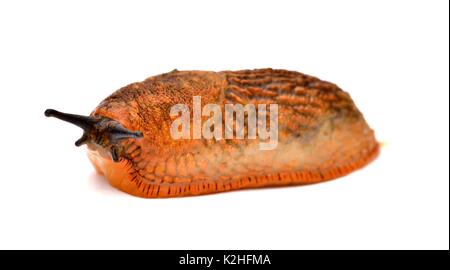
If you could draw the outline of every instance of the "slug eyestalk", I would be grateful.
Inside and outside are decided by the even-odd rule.
[[[90,143],[94,143],[110,150],[113,161],[118,162],[119,158],[117,145],[121,140],[131,138],[142,138],[144,134],[140,131],[132,131],[126,128],[119,122],[109,118],[101,116],[87,116],[65,113],[52,109],[47,109],[45,112],[45,116],[49,117],[53,117],[75,125],[83,129],[83,136],[74,143],[78,147],[84,144]]]

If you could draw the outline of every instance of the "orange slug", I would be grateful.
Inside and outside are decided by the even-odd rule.
[[[55,117],[81,127],[84,131],[83,136],[75,142],[76,147],[87,143],[88,156],[98,173],[105,175],[111,185],[127,193],[145,198],[174,197],[207,194],[249,188],[295,185],[316,183],[340,177],[364,166],[376,157],[379,151],[379,145],[371,129],[349,95],[334,84],[298,72],[272,69],[213,72],[201,71],[174,71],[149,78],[142,82],[133,83],[118,90],[101,102],[89,116],[62,113],[51,109],[45,110],[45,115]],[[203,112],[196,120],[193,97],[201,97],[201,104],[216,104],[223,112],[226,104],[261,105],[277,104],[277,140],[274,149],[259,149],[263,138],[251,137],[249,111],[245,111],[244,138],[196,137],[195,120],[203,123],[211,117]],[[186,138],[174,138],[170,131],[175,119],[170,110],[177,104],[184,104],[189,113]],[[224,118],[215,122],[214,130],[226,128]],[[263,134],[263,127],[256,135]],[[237,111],[234,125],[237,126]],[[264,119],[269,115],[267,109]]]

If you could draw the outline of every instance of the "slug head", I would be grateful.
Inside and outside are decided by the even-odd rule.
[[[47,109],[45,112],[45,116],[50,117],[54,117],[73,124],[83,129],[83,136],[75,142],[76,147],[89,143],[94,143],[110,151],[113,162],[119,162],[120,152],[121,150],[119,146],[120,141],[129,138],[142,138],[144,134],[140,131],[131,131],[126,128],[119,122],[109,118],[101,116],[86,116],[64,113],[51,109]]]

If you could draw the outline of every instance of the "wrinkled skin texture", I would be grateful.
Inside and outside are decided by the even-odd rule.
[[[104,175],[114,187],[131,194],[142,197],[170,197],[196,195],[248,188],[316,183],[345,175],[369,163],[378,154],[379,146],[374,135],[348,94],[335,85],[301,73],[282,70],[261,69],[253,70],[214,72],[192,71],[176,71],[149,78],[142,82],[134,83],[120,89],[104,100],[90,116],[103,116],[116,120],[128,129],[143,131],[144,137],[140,139],[124,139],[117,146],[120,162],[112,162],[110,151],[93,143],[88,143],[88,155],[98,172]],[[258,150],[259,140],[216,139],[174,140],[169,134],[173,119],[168,115],[173,104],[188,104],[192,115],[192,96],[202,96],[202,104],[213,103],[223,105],[227,103],[239,104],[268,104],[275,103],[279,105],[279,136],[278,147],[270,151]]]

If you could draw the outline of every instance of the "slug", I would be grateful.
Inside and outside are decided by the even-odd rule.
[[[379,145],[372,130],[348,94],[332,83],[294,71],[267,69],[213,72],[203,71],[174,71],[151,77],[142,82],[133,83],[118,90],[101,102],[89,116],[84,116],[64,113],[51,109],[45,111],[46,117],[55,117],[78,126],[84,130],[82,137],[75,142],[76,146],[87,145],[88,157],[98,173],[103,174],[114,187],[133,195],[148,198],[173,197],[198,195],[250,188],[311,184],[341,177],[364,166],[376,157],[379,152]],[[244,122],[244,138],[198,137],[194,122],[210,119],[210,113],[203,112],[195,117],[193,100],[200,96],[202,104],[216,104],[223,113],[227,104],[234,104],[262,106],[277,104],[276,131],[276,146],[271,149],[259,149],[264,139],[257,137],[250,129],[250,121]],[[189,111],[185,119],[189,121],[184,134],[186,138],[174,138],[171,129],[177,117],[170,113],[175,104],[182,104]],[[225,127],[225,116],[214,122],[217,131]],[[263,127],[256,135],[263,134],[267,126]],[[248,110],[244,114],[247,121],[250,115]],[[266,110],[265,117],[272,111]]]

